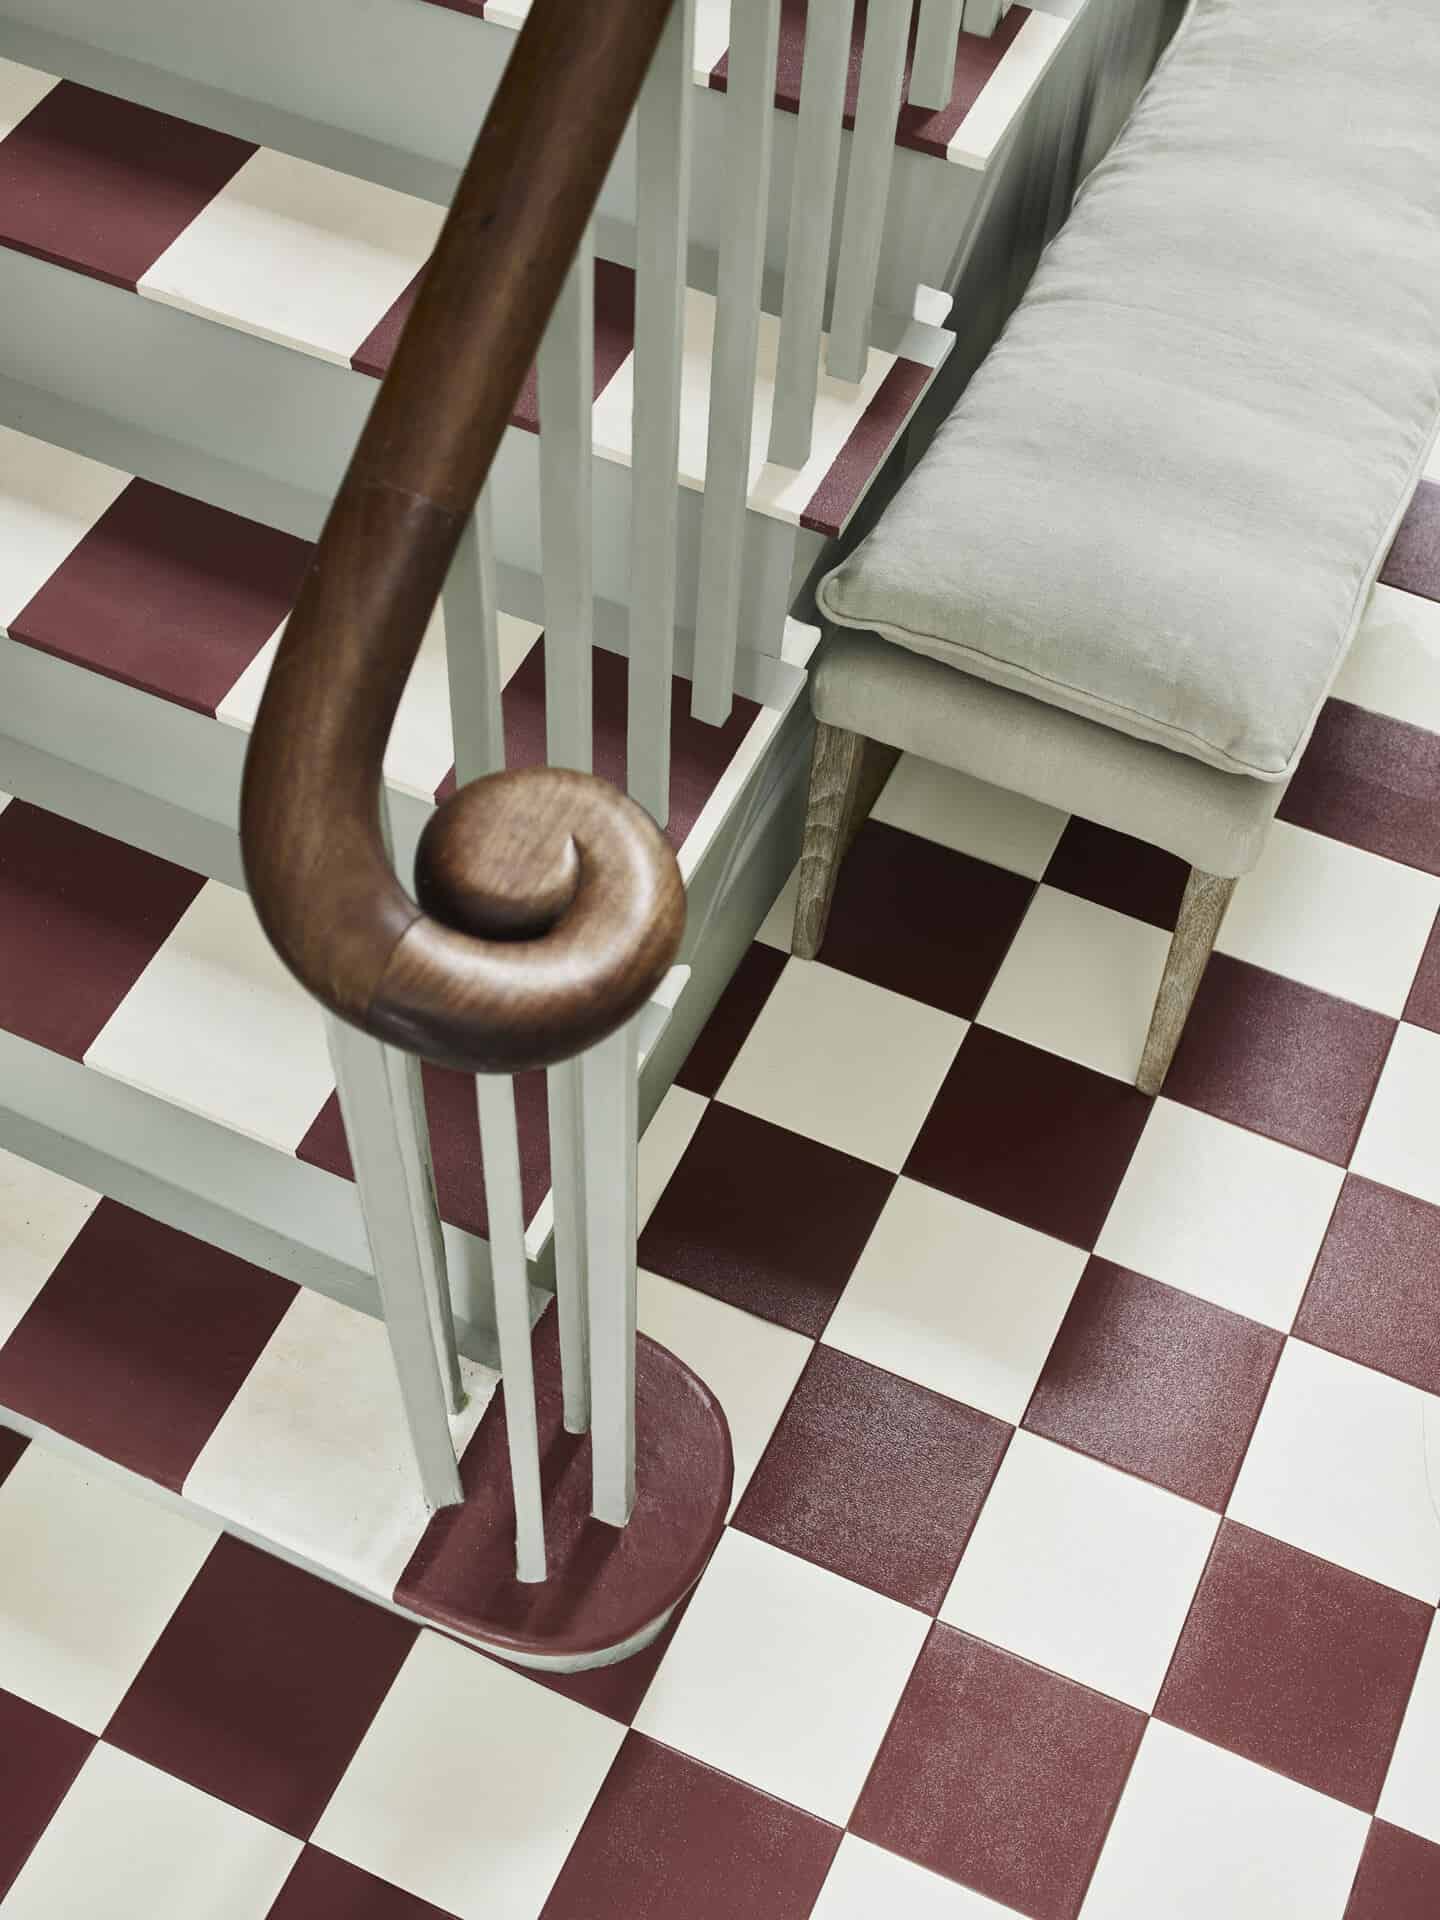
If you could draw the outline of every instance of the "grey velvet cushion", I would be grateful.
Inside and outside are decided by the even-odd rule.
[[[1230,771],[1280,781],[1291,772],[1341,660],[1440,421],[1440,0],[1197,0],[1109,157],[1096,169],[996,347],[873,532],[820,587],[825,615]]]

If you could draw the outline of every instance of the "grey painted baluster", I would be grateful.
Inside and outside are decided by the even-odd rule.
[[[676,603],[678,500],[677,477],[691,151],[695,0],[676,0],[644,85],[636,113],[637,251],[632,450],[627,779],[629,792],[663,827],[669,818],[671,701]]]
[[[587,1313],[585,1171],[582,1144],[581,1066],[576,1058],[548,1069],[547,1078],[558,1327],[561,1353],[564,1423],[567,1431],[578,1434],[588,1430],[591,1418]]]
[[[740,613],[761,300],[769,194],[780,0],[747,0],[733,8],[726,111],[729,222],[721,247],[711,368],[705,483],[700,552],[692,708],[695,717],[718,726],[728,718],[732,705]]]
[[[920,0],[920,13],[908,97],[913,105],[937,112],[948,106],[954,89],[957,50],[964,0]]]
[[[1002,0],[965,0],[964,31],[983,37],[991,37],[995,31],[1004,11],[1008,10]]]
[[[620,1527],[628,1522],[635,1498],[635,1384],[638,1085],[635,1021],[585,1053],[582,1059],[592,1415],[592,1512],[596,1518]]]
[[[489,494],[483,491],[462,535],[444,587],[442,599],[456,776],[459,786],[505,767],[498,632],[498,609]]]
[[[892,168],[910,15],[910,0],[870,0],[849,168],[827,360],[828,372],[836,378],[858,383],[865,372]]]
[[[836,196],[846,81],[851,43],[852,0],[811,0],[807,15],[798,130],[796,140],[775,395],[768,455],[769,461],[797,470],[810,458],[831,237]]]
[[[463,1401],[439,1223],[424,1131],[417,1121],[418,1062],[328,1015],[326,1025],[342,1114],[403,1407],[425,1500],[433,1508],[457,1504],[463,1498],[448,1414]]]
[[[477,1098],[486,1194],[492,1276],[516,1526],[517,1581],[538,1582],[546,1578],[546,1555],[521,1182],[513,1082],[508,1076],[478,1076]]]

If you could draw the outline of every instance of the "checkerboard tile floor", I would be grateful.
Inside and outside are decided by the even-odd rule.
[[[1095,828],[903,761],[847,865],[820,960],[789,959],[783,895],[655,1118],[642,1149],[641,1323],[713,1382],[736,1434],[736,1506],[710,1568],[656,1648],[610,1671],[541,1682],[311,1577],[65,1456],[0,1432],[0,1908],[4,1920],[358,1916],[360,1920],[808,1920],[1156,1920],[1434,1920],[1440,1900],[1440,795],[1417,775],[1440,754],[1434,578],[1430,599],[1387,588],[1288,802],[1261,882],[1243,886],[1164,1096],[1148,1102],[1129,1083],[1181,875],[1174,863]],[[294,1298],[283,1283],[215,1274],[229,1340],[208,1342],[183,1432],[97,1397],[74,1436],[160,1486],[178,1486]],[[44,1360],[57,1280],[103,1330],[101,1264],[56,1261],[79,1235],[133,1267],[135,1218],[61,1183],[8,1231],[11,1309],[0,1325],[0,1399]],[[937,910],[896,912],[912,887]],[[167,925],[191,902],[156,899]]]

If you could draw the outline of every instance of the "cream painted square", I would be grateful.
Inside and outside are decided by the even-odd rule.
[[[118,1749],[99,1744],[89,1756],[0,1907],[6,1920],[168,1920],[256,1920],[268,1911],[302,1849],[302,1841]]]
[[[1014,1434],[941,1609],[941,1620],[1147,1712],[1154,1704],[1218,1528],[1220,1517],[1170,1492],[1022,1430]]]
[[[793,939],[795,909],[798,892],[799,871],[798,864],[791,872],[757,931],[756,940],[787,954],[791,952]]]
[[[1221,1920],[1341,1920],[1370,1823],[1360,1811],[1162,1722],[1152,1721],[1147,1727],[1081,1911],[1084,1920]]]
[[[436,1633],[421,1633],[313,1833],[314,1843],[464,1920],[535,1920],[624,1737],[623,1727]]]
[[[810,1920],[911,1920],[1021,1920],[1014,1910],[849,1833],[843,1837]]]
[[[1070,816],[1062,811],[911,754],[903,754],[873,810],[872,818],[991,864],[1040,880]]]
[[[87,1051],[85,1065],[288,1153],[298,1145],[334,1086],[321,1011],[280,962],[267,941],[246,894],[210,880]]]
[[[0,425],[0,630],[6,630],[130,483],[129,475]],[[0,132],[5,118],[4,80],[6,63],[0,60]]]
[[[1086,1264],[1086,1252],[902,1176],[897,1183],[823,1335],[824,1343],[1014,1424],[1019,1422]]]
[[[8,1339],[58,1263],[99,1202],[100,1196],[54,1172],[0,1149],[0,1346]]]
[[[8,135],[58,83],[57,76],[0,58],[0,140]]]
[[[1398,1027],[1350,1165],[1355,1172],[1440,1205],[1440,1034],[1404,1022]]]
[[[1169,947],[1169,936],[1157,927],[1045,885],[1039,886],[977,1017],[983,1025],[1120,1079],[1134,1081]]]
[[[1440,1845],[1440,1614],[1432,1625],[1377,1808],[1380,1817]]]
[[[1374,588],[1367,610],[1333,688],[1334,697],[1440,733],[1440,603],[1381,584]]]
[[[90,1732],[102,1731],[210,1551],[217,1530],[126,1491],[113,1480],[88,1473],[72,1459],[32,1443],[0,1487],[0,1686]]]
[[[903,1164],[968,1028],[963,1020],[818,963],[790,959],[719,1090],[719,1097],[730,1105],[875,1164],[897,1170]]]
[[[1096,1246],[1100,1256],[1273,1327],[1287,1331],[1293,1321],[1342,1184],[1344,1171],[1288,1146],[1163,1098],[1157,1098]]]
[[[256,151],[138,282],[141,295],[344,366],[426,262],[443,222],[444,210],[424,200],[268,149]]]
[[[1413,1386],[1292,1338],[1283,1350],[1228,1508],[1230,1518],[1434,1605],[1440,1598],[1440,1524],[1427,1461],[1427,1430],[1440,1421],[1440,1400]]]
[[[931,1624],[924,1615],[754,1538],[727,1529],[663,1660],[634,1724],[639,1730],[726,1773],[838,1824],[846,1823]]]
[[[692,1139],[709,1104],[706,1098],[677,1084],[671,1084],[640,1140],[638,1151],[638,1230],[642,1231]]]
[[[388,1600],[430,1517],[421,1494],[386,1334],[382,1322],[309,1289],[301,1289],[203,1448],[185,1482],[185,1497],[323,1565]],[[464,1449],[499,1381],[494,1371],[462,1358],[468,1405],[451,1423],[457,1454]]]

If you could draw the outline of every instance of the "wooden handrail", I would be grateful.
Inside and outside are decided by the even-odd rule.
[[[395,876],[381,823],[383,758],[395,711],[463,527],[474,506],[663,30],[672,0],[535,0],[460,183],[401,340],[333,504],[269,678],[247,756],[241,811],[242,848],[250,893],[270,940],[299,980],[336,1015],[410,1052],[469,1071],[511,1071],[567,1058],[615,1029],[646,1000],[678,949],[684,921],[684,891],[672,853],[646,813],[609,785],[589,776],[547,768],[494,776],[470,784],[440,808],[420,839],[414,901]]]

